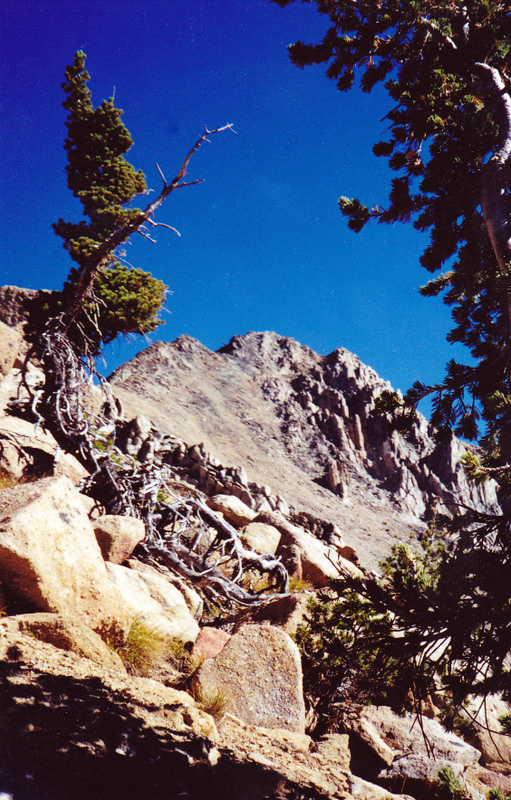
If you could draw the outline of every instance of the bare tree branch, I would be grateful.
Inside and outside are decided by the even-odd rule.
[[[70,308],[65,311],[60,321],[63,331],[67,332],[75,320],[94,284],[95,279],[100,269],[107,266],[113,259],[116,248],[123,243],[152,217],[156,211],[170,194],[178,188],[198,183],[203,181],[197,181],[182,183],[190,161],[194,154],[205,141],[209,141],[208,136],[227,130],[233,130],[233,124],[227,124],[212,130],[206,129],[204,133],[197,141],[186,156],[177,175],[170,184],[166,183],[161,169],[156,165],[164,183],[163,189],[155,200],[150,203],[133,220],[116,231],[96,248],[81,271],[74,300]]]

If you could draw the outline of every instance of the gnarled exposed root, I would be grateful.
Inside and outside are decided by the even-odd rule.
[[[52,321],[27,358],[34,354],[38,357],[45,375],[44,385],[34,390],[24,380],[24,386],[30,397],[30,409],[40,424],[50,431],[62,449],[73,454],[89,470],[89,476],[81,483],[81,490],[90,495],[106,513],[132,516],[144,520],[147,535],[140,549],[147,558],[156,560],[191,582],[209,602],[220,605],[231,604],[253,605],[263,601],[264,593],[251,591],[243,586],[248,570],[268,576],[271,590],[286,593],[288,589],[288,573],[278,557],[259,554],[243,546],[236,529],[206,505],[200,497],[185,497],[176,491],[169,468],[148,462],[141,464],[120,451],[113,443],[113,423],[108,411],[113,406],[109,385],[96,373],[92,358],[79,357],[57,318]],[[93,375],[97,378],[105,399],[100,411],[94,414],[85,410],[86,397],[91,391]]]

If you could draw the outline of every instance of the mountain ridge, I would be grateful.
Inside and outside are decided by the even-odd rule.
[[[199,443],[218,460],[245,469],[250,483],[268,485],[285,500],[294,513],[306,512],[338,524],[347,542],[358,551],[364,564],[373,569],[387,556],[392,544],[420,534],[437,509],[447,511],[458,502],[484,509],[496,507],[495,487],[491,483],[479,488],[469,484],[458,461],[466,446],[453,437],[448,442],[435,442],[428,421],[419,414],[409,433],[391,432],[385,419],[373,413],[374,397],[392,387],[356,356],[342,347],[323,357],[290,338],[270,332],[248,332],[213,352],[191,337],[183,335],[171,342],[156,342],[113,372],[108,380],[129,414],[143,413],[161,433],[174,435],[189,443]]]

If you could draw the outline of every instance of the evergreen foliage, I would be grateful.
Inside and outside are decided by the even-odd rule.
[[[477,0],[465,4],[444,0],[382,0],[376,4],[371,0],[315,0],[319,13],[329,18],[331,25],[323,41],[315,46],[298,42],[289,47],[291,60],[300,67],[315,63],[327,63],[327,75],[343,93],[352,87],[358,72],[362,90],[369,93],[377,83],[384,83],[392,104],[385,119],[389,122],[389,138],[373,145],[375,155],[386,158],[395,173],[387,205],[369,208],[357,199],[341,197],[338,203],[352,230],[359,232],[370,219],[388,223],[412,221],[416,229],[430,232],[430,241],[421,258],[422,265],[433,274],[447,264],[448,269],[420,290],[429,297],[443,293],[445,302],[451,306],[455,325],[448,339],[468,345],[477,363],[469,366],[449,362],[444,384],[412,391],[406,399],[414,404],[429,392],[435,392],[433,424],[456,429],[456,434],[473,439],[493,416],[490,397],[499,390],[509,397],[511,265],[511,85],[507,72],[511,59],[511,13],[508,3],[497,0]],[[294,0],[273,0],[283,7]],[[511,456],[506,445],[502,464]]]
[[[451,549],[445,546],[445,531],[431,531],[424,537],[420,553],[405,545],[395,546],[389,558],[382,564],[383,574],[380,579],[346,577],[332,581],[330,587],[309,603],[307,624],[298,629],[296,640],[302,652],[305,693],[318,716],[317,729],[322,732],[338,725],[347,706],[352,702],[389,704],[398,712],[413,698],[418,711],[422,700],[440,689],[449,699],[453,717],[469,693],[481,695],[502,692],[511,699],[508,665],[510,616],[509,581],[510,556],[503,565],[501,547],[488,548],[485,539],[473,539],[467,519],[455,520],[462,529],[457,533],[456,546]]]
[[[40,330],[44,320],[70,309],[77,294],[81,279],[99,248],[140,219],[142,211],[131,206],[132,201],[147,190],[144,173],[136,170],[124,157],[133,144],[131,136],[121,119],[123,112],[115,107],[113,98],[104,101],[94,109],[88,84],[90,77],[85,68],[85,53],[77,51],[73,65],[67,66],[63,88],[67,96],[63,106],[68,112],[66,124],[68,133],[64,146],[69,160],[66,168],[68,187],[81,202],[84,216],[89,219],[73,223],[61,219],[53,225],[55,233],[64,240],[64,246],[78,266],[72,269],[62,291],[54,293],[43,307],[36,303],[31,316],[31,327]],[[166,286],[146,272],[124,266],[116,255],[121,239],[103,261],[93,279],[94,288],[87,291],[82,308],[69,334],[79,349],[83,349],[85,338],[89,352],[98,353],[102,345],[111,341],[119,334],[148,333],[162,323],[158,316],[165,298]]]
[[[68,135],[63,144],[69,158],[66,168],[68,187],[81,202],[84,214],[89,218],[90,222],[68,223],[61,219],[53,226],[56,233],[64,239],[64,246],[79,265],[83,267],[95,248],[117,230],[140,214],[140,209],[125,207],[137,196],[147,191],[144,173],[135,170],[123,157],[134,143],[121,118],[123,112],[115,107],[113,98],[104,101],[94,110],[88,85],[90,77],[85,68],[85,54],[79,50],[75,55],[74,64],[67,67],[65,75],[67,81],[61,85],[67,95],[63,105],[68,112],[66,124]]]
[[[439,436],[481,437],[481,450],[468,452],[463,461],[468,475],[479,484],[493,477],[497,482],[502,514],[484,514],[461,507],[452,519],[439,520],[440,533],[451,546],[443,551],[428,547],[422,556],[397,550],[386,564],[383,581],[346,579],[333,585],[334,600],[323,599],[312,609],[309,629],[299,634],[312,691],[324,681],[325,703],[330,710],[350,668],[369,689],[369,694],[393,702],[408,689],[413,690],[417,708],[438,674],[456,705],[469,693],[483,695],[500,691],[511,699],[511,679],[508,655],[511,651],[511,280],[511,82],[507,73],[511,59],[511,9],[502,0],[472,0],[466,3],[441,0],[310,0],[331,24],[321,44],[296,43],[289,47],[291,60],[299,66],[326,63],[328,76],[343,93],[351,88],[358,74],[364,92],[383,82],[390,99],[388,140],[374,144],[374,154],[386,158],[395,174],[386,206],[368,207],[357,199],[341,197],[338,204],[351,229],[359,232],[372,218],[384,223],[411,222],[417,230],[431,233],[420,262],[431,273],[447,268],[420,290],[424,296],[441,295],[452,310],[454,326],[447,339],[467,345],[474,360],[468,365],[450,361],[443,383],[430,387],[417,382],[403,398],[387,391],[377,400],[377,412],[386,415],[394,428],[404,429],[414,417],[416,404],[428,394],[433,394],[433,422]],[[282,7],[294,0],[273,0]]]

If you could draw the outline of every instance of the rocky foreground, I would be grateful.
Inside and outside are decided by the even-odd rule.
[[[157,461],[167,468],[174,491],[198,496],[235,528],[244,544],[259,552],[279,555],[300,590],[240,613],[222,628],[210,626],[200,589],[162,567],[139,559],[137,547],[146,535],[140,520],[106,515],[79,491],[85,470],[68,454],[55,460],[56,446],[50,435],[8,412],[8,403],[18,391],[23,342],[20,333],[19,294],[0,291],[6,310],[0,328],[0,577],[0,789],[1,800],[209,798],[350,798],[435,797],[439,769],[448,766],[474,798],[484,798],[489,787],[511,792],[511,745],[497,719],[510,709],[494,697],[468,730],[465,740],[443,729],[432,706],[423,722],[426,739],[410,713],[399,718],[384,706],[355,709],[344,733],[333,733],[316,742],[308,734],[299,654],[291,635],[304,617],[307,599],[339,569],[375,569],[393,542],[420,535],[438,503],[445,510],[460,500],[488,508],[496,503],[491,485],[483,492],[468,485],[458,464],[461,443],[436,444],[422,418],[409,434],[390,433],[372,411],[373,397],[388,385],[345,349],[323,357],[291,340],[271,334],[246,334],[214,354],[189,337],[154,344],[110,377],[116,400],[115,436],[118,449],[142,463]],[[130,661],[128,643],[140,620],[166,644],[144,665]],[[42,376],[33,364],[27,377],[35,386]],[[97,400],[91,390],[91,414]]]

